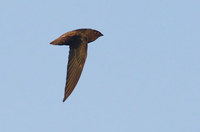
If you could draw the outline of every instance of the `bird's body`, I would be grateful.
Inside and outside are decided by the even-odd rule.
[[[70,47],[68,62],[67,71],[66,83],[65,88],[65,92],[63,102],[67,99],[74,89],[79,79],[85,62],[87,55],[87,44],[97,39],[99,37],[104,35],[99,32],[99,31],[91,29],[78,29],[66,33],[62,35],[58,38],[50,43],[50,44],[55,45],[69,45]]]

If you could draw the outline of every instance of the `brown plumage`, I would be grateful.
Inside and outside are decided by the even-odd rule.
[[[63,102],[67,99],[74,89],[79,79],[85,62],[87,55],[87,44],[97,39],[98,37],[103,36],[103,34],[96,30],[90,29],[78,29],[66,33],[62,35],[58,38],[50,43],[50,44],[55,45],[69,45],[70,47],[69,55],[68,59],[67,74],[66,80],[65,91]]]

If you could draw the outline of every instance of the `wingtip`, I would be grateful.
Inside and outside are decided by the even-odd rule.
[[[55,45],[55,42],[53,41],[49,43],[52,45]]]
[[[64,97],[63,102],[66,102],[64,101],[68,98]]]
[[[58,44],[61,42],[57,39],[55,40],[54,40],[51,42],[49,43],[52,45],[60,45],[62,44]]]

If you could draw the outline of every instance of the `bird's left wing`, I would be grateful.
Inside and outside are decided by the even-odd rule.
[[[84,66],[87,55],[87,40],[80,36],[80,37],[76,39],[79,39],[76,44],[70,45],[69,57],[68,59],[67,74],[66,81],[65,92],[63,102],[67,99],[74,89],[79,79],[82,72],[83,66]]]

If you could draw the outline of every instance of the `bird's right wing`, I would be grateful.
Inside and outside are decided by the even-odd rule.
[[[72,31],[67,33],[66,33],[62,35],[58,38],[51,42],[50,44],[55,45],[70,45],[72,43],[81,43],[79,42],[73,42],[77,40],[79,41],[80,39],[80,34],[76,33],[78,32]]]
[[[84,39],[80,37],[76,44],[74,45],[70,45],[69,57],[68,59],[67,74],[66,81],[65,92],[63,102],[67,99],[74,89],[79,79],[83,69],[87,55],[87,41]]]

